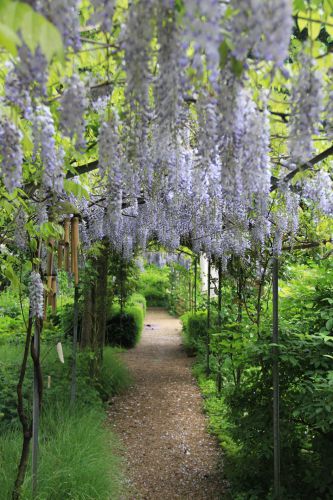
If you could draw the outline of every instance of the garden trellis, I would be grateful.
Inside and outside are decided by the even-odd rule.
[[[332,5],[326,0],[314,2],[283,0],[250,1],[142,0],[130,3],[126,1],[31,0],[24,2],[3,1],[0,8],[1,62],[0,178],[1,214],[0,243],[5,243],[17,257],[31,261],[31,316],[38,326],[44,304],[43,285],[53,308],[56,300],[55,274],[62,265],[73,274],[75,283],[75,328],[73,353],[76,357],[79,272],[78,237],[80,232],[80,255],[88,256],[96,243],[108,243],[129,262],[136,252],[144,252],[153,240],[172,252],[186,244],[197,256],[202,252],[219,263],[219,277],[233,257],[246,261],[248,254],[253,251],[260,260],[265,252],[271,252],[276,263],[284,244],[294,245],[301,211],[312,210],[329,220],[333,213],[332,152],[332,78],[328,69],[332,58],[329,39],[332,29]],[[4,276],[16,280],[12,265],[1,253],[0,263]],[[195,276],[193,305],[196,310],[197,280]],[[75,400],[75,362],[71,399]],[[38,348],[36,344],[34,361],[38,370]],[[69,220],[72,225],[72,241],[69,237]],[[321,15],[319,21],[315,14],[319,8]],[[47,265],[46,252],[51,260]]]

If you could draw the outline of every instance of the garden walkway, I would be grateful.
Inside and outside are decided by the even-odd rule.
[[[145,326],[140,343],[136,348],[122,354],[124,360],[132,373],[135,385],[124,395],[114,398],[109,411],[110,422],[125,448],[125,454],[129,492],[123,498],[133,500],[215,499],[228,498],[223,493],[226,488],[220,469],[221,459],[218,446],[214,438],[207,433],[207,421],[202,411],[202,400],[199,390],[191,373],[191,362],[182,348],[180,334],[181,328],[180,321],[170,316],[164,309],[149,309],[145,319]]]

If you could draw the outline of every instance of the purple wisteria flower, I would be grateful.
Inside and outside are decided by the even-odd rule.
[[[44,290],[42,281],[39,272],[33,271],[30,276],[29,292],[30,306],[30,317],[35,318],[43,318],[44,296]]]
[[[23,135],[19,129],[7,118],[0,119],[0,176],[8,192],[11,193],[17,188],[21,186],[22,176],[23,153],[22,150],[21,143]]]

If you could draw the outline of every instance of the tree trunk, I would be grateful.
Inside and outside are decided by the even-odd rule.
[[[12,500],[18,500],[20,497],[20,491],[25,477],[29,455],[30,443],[32,436],[32,428],[31,421],[25,413],[23,402],[23,385],[25,377],[31,340],[33,323],[29,313],[29,321],[28,325],[24,352],[17,389],[18,402],[17,405],[18,415],[22,426],[23,440],[21,455],[14,487],[12,495]]]
[[[98,362],[102,359],[106,331],[107,309],[108,305],[107,300],[107,282],[109,254],[109,247],[106,242],[103,249],[100,253],[94,260],[94,267],[96,274],[93,280],[87,285],[84,298],[84,302],[82,323],[81,348],[90,348],[95,352]]]

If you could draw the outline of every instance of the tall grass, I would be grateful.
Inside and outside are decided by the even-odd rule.
[[[40,454],[38,500],[89,499],[104,500],[120,498],[121,470],[117,444],[114,436],[104,423],[105,413],[102,401],[125,390],[131,382],[128,370],[119,357],[119,349],[109,347],[105,348],[103,362],[100,372],[92,381],[89,371],[90,353],[80,352],[78,358],[77,399],[79,406],[74,411],[69,408],[71,366],[70,359],[70,345],[64,344],[65,364],[61,364],[57,358],[55,346],[44,343],[42,347],[42,363],[44,379],[44,403],[40,435]],[[22,433],[17,419],[15,387],[17,382],[19,366],[21,361],[23,346],[8,344],[1,347],[0,354],[0,500],[10,500],[19,460],[22,443]],[[31,363],[29,359],[29,367],[25,384],[25,408],[31,408],[31,398],[32,376]],[[31,500],[31,467],[29,463],[28,472],[22,490],[22,500]],[[47,375],[52,377],[51,388],[47,388]]]
[[[53,408],[48,408],[44,413],[41,424],[39,477],[37,500],[62,500],[66,499],[85,500],[104,500],[121,498],[121,464],[118,455],[119,448],[114,436],[107,427],[103,425],[104,411],[82,407],[72,411],[67,407],[60,405]],[[10,500],[21,445],[21,436],[19,431],[11,430],[0,436],[0,494],[1,500]],[[27,500],[32,499],[30,465],[22,490],[22,499]]]
[[[132,379],[128,369],[120,359],[119,354],[122,349],[107,346],[104,349],[102,369],[99,376],[101,393],[103,399],[108,399],[111,395],[123,393],[132,382]]]

